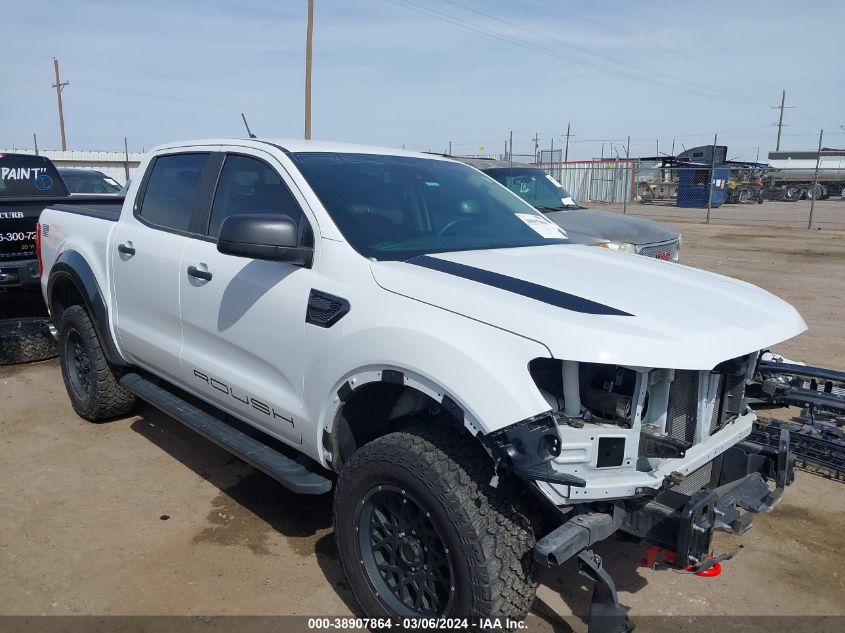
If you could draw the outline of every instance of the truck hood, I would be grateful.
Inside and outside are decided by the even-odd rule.
[[[589,209],[577,209],[576,208],[543,213],[546,217],[569,232],[573,231],[580,234],[595,236],[597,243],[605,241],[625,242],[640,245],[678,240],[678,232],[671,227],[654,221],[611,212]],[[581,243],[588,243],[585,241],[577,240]]]
[[[803,319],[793,307],[777,297],[751,284],[678,264],[576,244],[447,253],[417,257],[405,262],[371,262],[371,270],[377,284],[387,291],[435,306],[545,344],[554,358],[622,365],[683,369],[708,370],[723,361],[771,346],[807,330]]]

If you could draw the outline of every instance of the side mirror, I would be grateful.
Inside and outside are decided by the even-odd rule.
[[[313,255],[313,247],[300,245],[298,226],[289,216],[280,214],[242,214],[229,216],[221,225],[217,246],[219,252],[231,255],[256,259],[285,262],[306,267],[311,267]]]

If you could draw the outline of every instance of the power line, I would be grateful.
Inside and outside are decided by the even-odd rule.
[[[641,78],[631,74],[603,67],[591,62],[558,52],[551,49],[522,40],[493,29],[488,28],[440,11],[426,7],[410,0],[383,0],[398,7],[399,7],[478,33],[490,36],[503,41],[554,57],[622,77],[637,79]]]
[[[543,54],[597,70],[608,74],[641,82],[647,80],[650,86],[658,86],[676,91],[684,91],[705,98],[742,103],[751,103],[745,100],[732,98],[718,95],[712,92],[702,92],[665,83],[656,80],[652,77],[645,77],[628,72],[610,68],[514,37],[500,31],[486,27],[453,15],[424,6],[411,0],[383,0],[393,5],[479,33]]]
[[[701,84],[641,66],[576,45],[556,37],[531,29],[527,28],[515,23],[465,5],[455,0],[441,0],[470,12],[498,22],[527,33],[550,40],[558,44],[602,59],[647,73],[651,76],[659,76],[670,80],[687,84],[698,90],[705,88]]]
[[[535,2],[552,7],[558,11],[583,21],[597,26],[601,28],[618,34],[631,40],[645,45],[657,50],[662,51],[693,62],[700,65],[704,65],[718,72],[721,78],[724,69],[723,67],[706,58],[692,56],[678,49],[672,48],[637,36],[624,30],[574,12],[568,9],[562,8],[559,3],[548,0],[535,0]],[[765,82],[766,85],[774,86],[776,85],[770,82]],[[759,75],[756,81],[761,81]]]
[[[711,62],[690,56],[681,51],[664,46],[638,37],[623,30],[584,16],[567,9],[561,8],[559,3],[553,3],[546,0],[534,0],[548,6],[552,6],[559,12],[564,13],[588,23],[590,23],[612,32],[622,35],[632,40],[662,51],[671,53],[678,56],[694,62],[706,64],[721,71],[721,69]]]
[[[249,110],[260,110],[279,113],[277,109],[266,107],[256,106],[242,103],[224,102],[198,99],[162,94],[150,93],[141,91],[127,90],[110,86],[77,81],[75,85],[106,92],[170,101],[233,109],[241,108],[247,105]]]

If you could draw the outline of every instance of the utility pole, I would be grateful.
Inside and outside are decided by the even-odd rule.
[[[571,123],[568,123],[567,126],[566,137],[566,141],[564,155],[564,163],[568,161],[568,154],[570,135],[570,129]]]
[[[630,136],[628,136],[626,143],[626,160],[625,177],[623,199],[623,214],[627,214],[628,188],[628,182],[630,178]]]
[[[777,126],[778,127],[777,136],[776,147],[776,151],[779,151],[780,147],[781,135],[783,124],[784,109],[793,109],[795,106],[785,106],[785,90],[783,90],[781,102],[779,106],[772,106],[771,109],[780,109],[779,120]]]
[[[37,134],[33,132],[33,136],[35,155],[39,155],[39,151],[37,139]]]
[[[61,135],[61,146],[63,151],[67,149],[64,119],[63,115],[62,92],[65,86],[69,85],[69,82],[61,82],[60,77],[59,64],[58,59],[54,57],[55,84],[52,85],[56,90],[57,96],[59,119]]]
[[[452,154],[452,143],[453,142],[449,141],[448,151],[448,155],[451,156]]]
[[[514,132],[510,131],[509,136],[509,150],[508,154],[511,170],[513,167],[513,133]]]
[[[312,73],[313,26],[313,16],[314,0],[308,0],[307,7],[307,27],[306,48],[305,93],[305,124],[304,137],[306,140],[311,139],[311,95]]]
[[[812,228],[815,203],[816,200],[819,196],[818,177],[820,165],[823,137],[823,130],[820,130],[817,157],[814,174],[813,189],[812,187],[813,196],[812,194],[808,223],[808,230]]]
[[[535,161],[533,162],[538,163],[539,161],[539,156],[538,158],[539,150],[539,137],[538,133],[535,133],[534,142],[535,151],[534,153]]]
[[[711,153],[710,168],[708,174],[709,174],[708,179],[709,182],[708,187],[707,212],[706,213],[706,223],[709,225],[712,206],[712,199],[715,170],[714,171],[715,163],[715,155],[718,138],[718,134],[714,134],[714,138],[713,149]]]

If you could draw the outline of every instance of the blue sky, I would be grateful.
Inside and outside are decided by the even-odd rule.
[[[572,123],[570,158],[584,158],[624,151],[625,137],[632,136],[631,155],[654,155],[658,139],[661,151],[709,143],[716,132],[731,156],[752,159],[773,149],[780,89],[786,88],[788,106],[782,147],[814,149],[823,127],[826,146],[845,147],[845,70],[841,67],[845,4],[838,1],[703,2],[599,0],[576,2],[561,0],[315,0],[313,137],[439,151],[451,144],[455,153],[501,152],[512,129],[516,153],[532,153],[535,132],[542,148],[559,147],[568,121]],[[70,149],[121,149],[126,135],[131,151],[176,139],[243,135],[242,110],[259,136],[302,136],[306,0],[166,1],[41,0],[37,4],[0,0],[0,41],[4,42],[0,71],[0,146],[31,146],[34,131],[43,149],[60,146],[51,57],[61,59],[63,78],[71,83],[64,93],[66,127]]]

